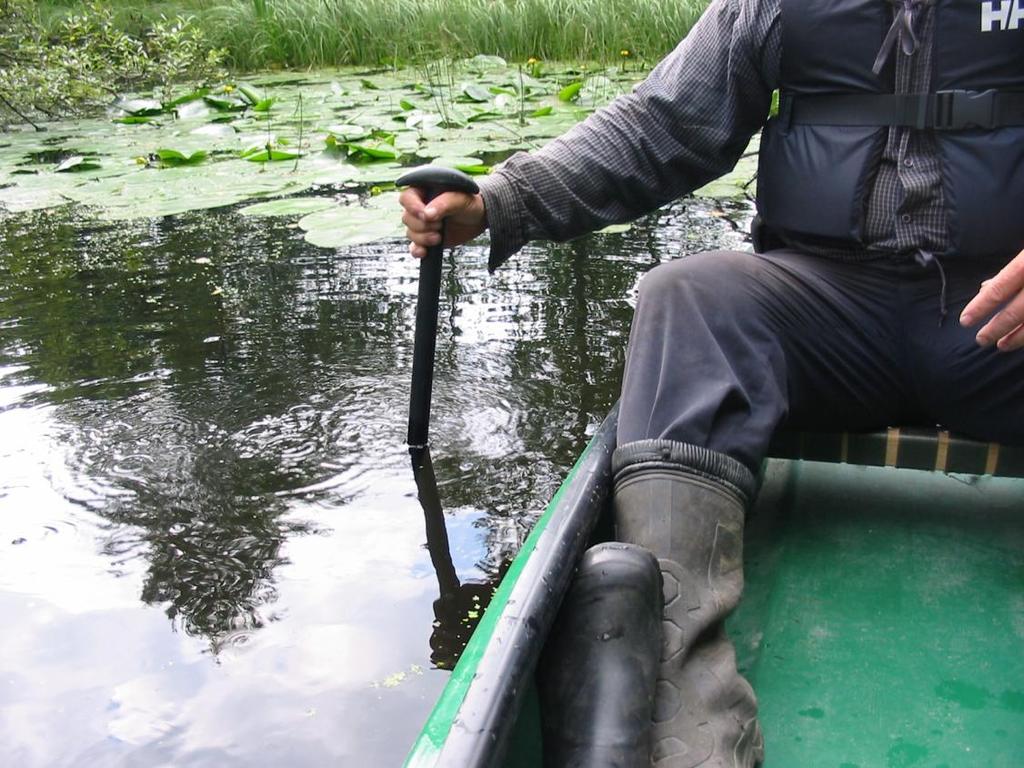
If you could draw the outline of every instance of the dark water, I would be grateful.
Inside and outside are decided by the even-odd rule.
[[[566,245],[531,247],[493,277],[486,274],[486,249],[474,246],[446,258],[432,428],[433,454],[460,593],[455,607],[434,615],[438,589],[404,442],[417,270],[400,242],[336,252],[315,248],[287,221],[255,221],[225,210],[136,223],[98,224],[79,211],[0,216],[0,730],[0,764],[23,766],[399,766],[494,584],[600,419],[616,398],[636,281],[657,262],[713,245],[742,243],[743,236],[707,202],[690,201],[654,215],[626,234],[598,235]]]

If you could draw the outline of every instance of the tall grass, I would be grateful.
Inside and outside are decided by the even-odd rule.
[[[485,53],[499,55],[516,62],[532,58],[569,61],[618,61],[622,50],[651,62],[670,50],[688,32],[708,0],[180,0],[173,2],[110,0],[126,21],[138,25],[162,13],[187,13],[196,17],[211,42],[229,49],[234,68],[251,71],[273,66],[306,67],[347,64],[370,65]],[[52,14],[75,5],[55,0],[41,0],[40,4]]]
[[[521,61],[531,57],[560,60],[617,60],[624,49],[648,59],[659,58],[683,38],[705,6],[705,0],[260,0],[228,0],[213,12],[217,19],[212,32],[218,43],[229,48],[234,64],[244,70],[275,64],[286,66],[312,66],[336,64],[372,64],[446,55],[461,56],[485,53]]]

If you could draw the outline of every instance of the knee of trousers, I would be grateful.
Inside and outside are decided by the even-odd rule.
[[[661,264],[649,271],[639,283],[638,310],[648,305],[680,307],[684,306],[703,315],[713,308],[717,313],[733,302],[742,300],[745,295],[744,285],[749,278],[756,279],[757,257],[747,253],[732,251],[710,251],[696,254]]]

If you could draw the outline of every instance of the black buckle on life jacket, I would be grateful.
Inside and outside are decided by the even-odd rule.
[[[995,128],[995,119],[996,91],[991,89],[981,92],[961,90],[938,91],[934,95],[933,121],[931,127],[937,130],[961,130],[967,128]]]

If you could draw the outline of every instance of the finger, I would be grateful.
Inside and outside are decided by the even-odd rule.
[[[409,248],[410,254],[415,258],[420,259],[424,258],[427,254],[427,250],[426,248],[415,243],[411,241]]]
[[[996,347],[1001,351],[1006,352],[1019,349],[1024,348],[1024,326],[1020,326],[999,340]]]
[[[983,346],[989,346],[1016,330],[1024,321],[1024,292],[1020,292],[995,315],[979,332],[977,336],[977,343]]]
[[[414,231],[408,228],[405,235],[411,242],[421,246],[428,247],[440,244],[441,240],[441,235],[437,232],[430,232]]]
[[[442,219],[455,215],[467,209],[471,204],[473,199],[470,195],[460,192],[446,192],[439,195],[426,205],[424,212],[425,220],[438,222]]]
[[[967,304],[960,316],[961,325],[969,326],[990,315],[1024,290],[1024,251],[1012,260],[994,277],[982,283],[979,293]]]
[[[406,212],[417,218],[422,219],[425,205],[423,196],[424,194],[423,190],[413,187],[409,187],[402,191],[399,197],[399,204],[404,208]]]
[[[407,211],[402,216],[402,223],[410,230],[416,232],[438,232],[441,226],[441,222],[427,222]]]

